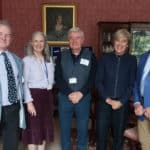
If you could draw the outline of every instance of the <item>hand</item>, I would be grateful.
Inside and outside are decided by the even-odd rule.
[[[120,101],[116,101],[114,100],[112,105],[112,109],[115,110],[119,109],[120,107],[121,109],[122,103]]]
[[[28,102],[30,103],[27,103],[27,109],[31,116],[36,116],[37,115],[36,110],[33,103],[32,102]]]
[[[134,105],[134,111],[137,116],[139,116],[143,115],[145,110],[144,110],[143,106],[139,103],[135,104]]]
[[[150,120],[150,107],[146,107],[148,108],[145,108],[145,110],[144,114],[146,118]]]
[[[113,100],[112,99],[108,97],[106,100],[106,103],[110,105],[111,105]]]
[[[77,92],[71,92],[73,93],[69,94],[68,98],[70,99],[73,104],[76,104],[82,99],[83,95],[80,91],[75,91]]]
[[[106,101],[107,104],[111,105],[111,106],[113,110],[117,110],[117,109],[121,108],[122,104],[120,101],[116,100],[112,100],[111,98],[107,98]]]

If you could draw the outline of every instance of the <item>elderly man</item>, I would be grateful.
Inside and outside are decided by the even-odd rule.
[[[18,148],[18,137],[19,117],[19,110],[20,112],[20,127],[25,128],[25,124],[23,108],[22,101],[22,64],[20,59],[15,55],[8,51],[8,48],[12,40],[12,31],[10,26],[8,22],[4,20],[0,21],[0,68],[0,116],[1,118],[0,123],[2,131],[3,137],[3,150],[17,150]]]
[[[59,91],[59,112],[61,132],[61,136],[62,150],[70,150],[71,148],[71,139],[70,137],[72,121],[73,114],[74,114],[76,118],[77,130],[77,150],[87,150],[88,134],[88,124],[90,105],[90,101],[91,97],[90,94],[90,90],[93,85],[96,60],[93,54],[89,49],[83,48],[82,49],[82,45],[84,41],[84,32],[77,27],[74,27],[69,30],[68,34],[69,42],[70,49],[63,52],[62,53],[60,58],[58,58],[56,65],[56,72],[55,76],[56,80],[56,86],[58,87]]]

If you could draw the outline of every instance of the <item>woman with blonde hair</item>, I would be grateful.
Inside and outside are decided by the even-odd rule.
[[[97,114],[96,123],[97,133],[96,131],[97,137],[97,150],[105,150],[107,149],[108,139],[110,129],[111,129],[113,137],[113,141],[112,150],[122,150],[123,146],[123,134],[126,124],[127,119],[128,103],[133,91],[132,91],[135,79],[136,73],[136,57],[129,54],[128,50],[130,39],[130,33],[125,29],[120,29],[115,32],[113,39],[113,45],[114,51],[110,53],[104,54],[100,59],[97,67],[96,80],[96,86],[98,90],[99,94],[99,99],[100,99],[97,103]]]
[[[54,81],[54,66],[51,56],[50,58],[49,48],[47,43],[46,36],[41,32],[34,32],[32,35],[31,40],[28,45],[27,48],[27,56],[23,58],[23,63],[24,85],[24,98],[26,105],[26,109],[27,129],[22,131],[22,139],[23,143],[27,144],[27,146],[28,150],[44,150],[45,148],[46,142],[50,142],[53,141],[53,98],[51,89],[52,89]]]

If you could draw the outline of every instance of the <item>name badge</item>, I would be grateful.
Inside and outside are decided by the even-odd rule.
[[[87,66],[89,65],[89,60],[87,59],[81,58],[80,63],[81,64]]]
[[[77,82],[77,78],[73,77],[71,78],[69,78],[69,84],[76,84]]]

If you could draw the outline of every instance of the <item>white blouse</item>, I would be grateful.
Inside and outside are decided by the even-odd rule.
[[[24,99],[26,103],[32,101],[33,101],[33,99],[30,92],[30,88],[47,89],[52,89],[54,82],[54,65],[52,61],[52,58],[50,58],[50,62],[45,62],[44,59],[44,57],[42,63],[34,56],[27,56],[23,58],[23,67],[24,85]]]

